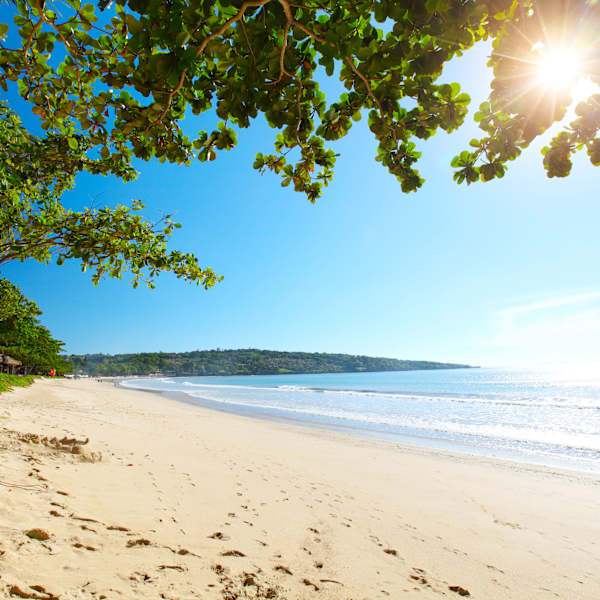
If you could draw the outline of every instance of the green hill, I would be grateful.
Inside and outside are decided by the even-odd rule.
[[[212,350],[175,353],[144,353],[109,355],[101,354],[71,355],[63,357],[72,363],[74,372],[82,372],[91,375],[117,376],[122,375],[147,375],[155,373],[172,376],[235,375],[306,373],[361,372],[469,368],[469,365],[423,361],[415,361],[340,354],[293,352],[285,352],[251,349],[240,349],[236,350]]]

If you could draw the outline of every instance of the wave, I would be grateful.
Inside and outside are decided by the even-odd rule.
[[[480,394],[461,394],[447,393],[435,395],[425,392],[387,391],[364,389],[360,390],[352,389],[294,386],[283,386],[275,387],[283,391],[309,392],[355,396],[391,398],[401,398],[413,400],[422,400],[440,402],[474,403],[538,407],[547,407],[593,409],[600,410],[600,400],[579,399],[575,401],[561,398],[554,398],[542,401],[538,400],[531,400],[527,398],[512,399],[504,397],[498,398],[501,394],[488,394],[485,398]],[[247,385],[247,389],[263,389],[270,390],[275,388],[256,388]],[[208,386],[212,387],[222,387],[220,386]]]
[[[223,405],[235,406],[272,412],[276,414],[287,413],[299,414],[313,417],[339,420],[353,423],[360,427],[361,424],[416,430],[422,432],[449,434],[517,443],[538,444],[574,450],[593,451],[600,457],[600,436],[592,434],[567,432],[562,430],[527,427],[518,427],[507,425],[472,425],[450,421],[443,421],[413,417],[405,415],[386,415],[328,408],[320,406],[301,407],[297,406],[284,406],[266,403],[258,403],[198,394],[188,394],[199,399]]]
[[[477,404],[505,406],[517,406],[541,408],[559,408],[579,410],[600,410],[600,400],[583,398],[572,399],[556,397],[546,399],[522,397],[512,399],[501,393],[488,393],[484,396],[480,394],[458,393],[437,393],[398,391],[386,391],[371,389],[352,389],[289,385],[269,386],[253,386],[229,384],[197,383],[187,381],[179,382],[165,378],[149,380],[145,379],[124,381],[123,386],[165,391],[185,391],[185,388],[198,388],[206,390],[241,390],[254,391],[258,390],[270,393],[277,391],[312,394],[319,394],[368,398],[379,398],[434,402],[441,403],[445,402],[467,404]],[[157,387],[154,383],[162,383],[175,386],[173,388]],[[178,386],[185,386],[183,390]]]
[[[558,457],[559,461],[577,459],[594,465],[593,470],[600,468],[600,388],[575,389],[571,386],[541,384],[528,386],[492,385],[481,386],[479,381],[458,382],[452,381],[445,387],[426,379],[419,380],[415,390],[401,388],[414,385],[399,379],[387,382],[386,389],[376,379],[366,378],[360,380],[363,385],[347,387],[349,382],[323,377],[287,379],[265,378],[237,378],[227,381],[220,378],[185,379],[165,376],[160,378],[135,379],[122,382],[124,386],[161,392],[177,392],[194,403],[267,418],[289,418],[322,427],[343,427],[382,437],[396,436],[414,443],[450,446],[471,452],[496,455],[536,457],[548,465]],[[297,385],[305,382],[317,385]]]

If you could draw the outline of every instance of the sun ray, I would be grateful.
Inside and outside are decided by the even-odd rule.
[[[534,65],[536,64],[535,60],[527,59],[525,58],[512,55],[503,54],[496,52],[494,52],[494,56],[525,63],[528,64]]]

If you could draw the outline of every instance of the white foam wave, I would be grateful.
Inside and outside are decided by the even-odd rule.
[[[470,424],[413,417],[406,415],[386,415],[328,408],[320,406],[283,406],[264,402],[260,403],[237,400],[204,394],[198,392],[189,395],[223,405],[246,407],[279,413],[285,412],[320,418],[327,418],[388,427],[410,429],[425,432],[429,432],[486,438],[515,443],[531,443],[600,452],[600,436],[596,434],[576,433],[554,429],[540,429],[532,427],[518,427],[507,425],[488,425]]]
[[[386,392],[371,390],[358,390],[323,388],[315,388],[299,386],[279,386],[275,389],[297,392],[318,393],[352,396],[382,398],[394,398],[434,402],[490,404],[537,407],[575,408],[590,409],[600,409],[600,399],[578,399],[574,400],[555,398],[540,401],[526,398],[511,398],[501,394],[489,394],[485,397],[473,396],[464,396],[421,394],[402,392]]]
[[[160,378],[162,379],[144,379],[132,380],[122,383],[127,387],[134,387],[138,389],[146,389],[170,391],[187,391],[186,388],[197,388],[205,390],[246,390],[250,392],[258,390],[271,394],[278,392],[290,392],[302,394],[318,394],[367,398],[377,398],[444,403],[499,405],[545,408],[560,408],[590,410],[600,410],[600,400],[583,398],[569,399],[564,398],[532,399],[526,397],[514,398],[500,394],[486,394],[486,396],[463,396],[426,394],[403,392],[388,392],[373,390],[360,390],[325,388],[288,385],[282,385],[273,387],[207,383],[199,383],[184,381],[180,383],[173,380]],[[156,383],[164,383],[171,387],[156,386]]]

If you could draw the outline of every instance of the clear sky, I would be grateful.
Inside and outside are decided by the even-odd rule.
[[[4,265],[2,272],[43,308],[43,321],[72,353],[159,351],[252,347],[267,349],[336,352],[403,358],[464,362],[482,365],[513,365],[597,360],[600,318],[598,173],[581,154],[569,179],[547,179],[541,163],[541,142],[527,150],[502,180],[468,187],[454,184],[449,160],[479,134],[471,115],[486,95],[490,76],[485,66],[488,49],[483,45],[448,66],[444,79],[458,82],[473,99],[467,125],[451,136],[443,132],[424,143],[420,169],[427,182],[419,192],[404,196],[397,181],[374,161],[375,145],[364,120],[356,124],[348,137],[332,146],[340,153],[334,181],[315,206],[289,188],[281,188],[276,175],[261,176],[251,168],[255,152],[271,150],[275,132],[259,120],[252,129],[240,131],[238,147],[212,163],[198,163],[188,167],[140,162],[140,179],[128,185],[106,177],[80,176],[76,187],[64,200],[69,206],[112,205],[139,197],[147,206],[145,214],[150,220],[173,210],[184,227],[173,236],[172,247],[196,253],[201,261],[226,278],[210,292],[163,274],[155,290],[131,289],[126,280],[105,280],[96,288],[74,261],[61,267],[32,263]],[[185,125],[195,132],[202,125],[191,118]]]

